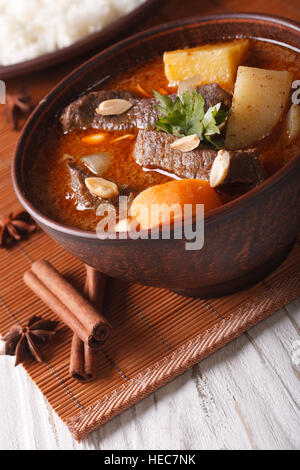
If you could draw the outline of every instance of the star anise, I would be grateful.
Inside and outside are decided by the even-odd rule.
[[[32,316],[28,322],[27,327],[22,327],[18,325],[13,326],[3,339],[5,342],[5,355],[16,356],[15,366],[22,364],[27,357],[32,357],[39,362],[43,362],[43,358],[40,352],[41,346],[47,342],[51,337],[55,335],[58,322],[47,320],[43,320],[42,317]]]
[[[36,230],[36,226],[35,222],[31,219],[30,215],[25,211],[21,211],[13,215],[12,213],[7,216],[0,214],[0,248],[6,247],[9,241],[14,240],[19,241],[23,234],[29,234]]]
[[[28,90],[24,89],[12,95],[8,94],[6,96],[6,110],[7,120],[13,124],[13,130],[19,130],[19,118],[23,116],[24,118],[30,112],[31,108],[31,97]]]

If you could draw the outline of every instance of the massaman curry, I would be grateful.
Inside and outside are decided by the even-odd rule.
[[[32,171],[31,195],[42,212],[59,222],[94,231],[103,214],[103,208],[109,212],[113,207],[118,215],[120,196],[128,196],[129,208],[128,218],[117,217],[115,231],[126,231],[134,221],[141,228],[150,228],[153,224],[151,217],[145,215],[151,205],[202,204],[207,212],[243,194],[260,184],[292,158],[300,154],[300,107],[292,97],[296,95],[295,81],[300,79],[299,54],[295,51],[272,43],[255,40],[240,39],[233,41],[168,52],[150,62],[138,64],[134,69],[123,72],[108,80],[97,90],[80,97],[64,109],[40,149]]]

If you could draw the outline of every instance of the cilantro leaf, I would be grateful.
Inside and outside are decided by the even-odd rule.
[[[196,134],[201,141],[205,141],[217,148],[222,148],[224,144],[222,137],[216,138],[221,135],[221,130],[225,125],[231,111],[223,111],[221,102],[211,107],[205,112],[205,101],[201,94],[195,91],[191,94],[187,91],[182,95],[182,100],[177,96],[173,101],[169,96],[163,95],[154,90],[154,96],[160,104],[156,106],[160,113],[159,119],[155,124],[158,130],[180,137]]]
[[[216,134],[220,134],[220,132],[219,128],[216,123],[216,117],[221,107],[221,103],[218,103],[218,104],[212,107],[210,107],[203,117],[204,135],[207,136],[212,136]]]

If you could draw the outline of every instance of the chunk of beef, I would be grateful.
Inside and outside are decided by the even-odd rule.
[[[229,185],[232,184],[257,185],[261,183],[264,179],[264,174],[263,169],[259,161],[259,152],[255,149],[249,149],[245,150],[225,151],[229,154],[230,160],[230,165],[229,169],[228,174],[223,184]]]
[[[75,101],[65,108],[60,118],[60,120],[64,132],[69,132],[75,129],[83,129],[90,128],[108,130],[117,130],[121,131],[130,130],[135,128],[142,129],[153,128],[155,122],[158,118],[158,112],[154,106],[156,100],[152,99],[139,99],[127,91],[117,90],[103,91],[89,93]],[[95,111],[103,101],[113,99],[124,99],[134,104],[128,111],[120,115],[110,116],[102,116]]]
[[[210,170],[214,160],[217,155],[216,151],[201,146],[193,151],[183,153],[178,150],[172,149],[170,145],[177,139],[173,136],[160,131],[139,131],[134,150],[134,157],[137,163],[148,169],[160,169],[166,171],[179,177],[186,178],[204,179],[209,180]]]
[[[71,163],[66,164],[70,174],[70,188],[71,190],[70,197],[75,201],[77,210],[94,210],[98,207],[101,200],[96,196],[92,195],[85,185],[85,178],[89,177],[90,175],[79,167]]]
[[[223,89],[216,83],[212,83],[197,87],[196,91],[201,94],[205,101],[205,112],[209,108],[221,102],[224,109],[228,111],[231,107],[232,101],[232,96]]]
[[[204,179],[209,181],[211,169],[218,152],[201,145],[195,150],[188,152],[181,152],[172,148],[171,145],[176,138],[174,136],[158,131],[139,131],[136,142],[134,152],[134,157],[137,163],[147,169],[160,169],[182,178],[187,178]],[[229,151],[231,161],[230,170],[225,184],[232,184],[255,185],[263,181],[263,171],[258,159],[259,155],[255,149],[245,150]]]
[[[138,98],[128,92],[119,90],[104,91],[92,92],[78,99],[65,108],[60,118],[60,120],[64,132],[69,132],[75,129],[82,129],[91,128],[109,130],[129,131],[136,128],[138,129],[149,130],[155,129],[155,123],[158,119],[159,113],[155,106],[159,103],[154,99]],[[221,101],[225,109],[229,109],[231,105],[231,96],[215,83],[198,87],[197,91],[202,94],[205,101],[205,110]],[[126,112],[120,115],[114,116],[102,116],[97,113],[96,109],[102,101],[116,98],[128,100],[134,105]],[[173,100],[177,95],[170,95]]]

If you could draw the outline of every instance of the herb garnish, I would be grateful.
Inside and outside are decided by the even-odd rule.
[[[174,101],[169,96],[163,95],[154,90],[154,95],[160,104],[156,106],[161,115],[155,124],[158,130],[180,137],[196,134],[202,142],[204,140],[217,148],[221,148],[225,145],[221,138],[214,137],[221,134],[221,130],[229,117],[230,111],[225,111],[221,109],[222,103],[219,103],[205,111],[205,101],[201,94],[194,90],[192,94],[187,91],[183,93],[182,100],[177,96]]]

